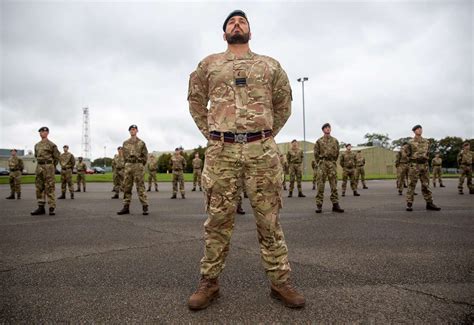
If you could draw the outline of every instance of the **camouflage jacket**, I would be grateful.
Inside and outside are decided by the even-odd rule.
[[[123,156],[116,154],[112,160],[112,169],[115,170],[120,170],[124,168],[125,166],[125,162]]]
[[[314,146],[314,156],[317,164],[321,160],[337,161],[339,154],[339,143],[337,139],[331,136],[323,136],[317,140]]]
[[[287,161],[289,165],[294,164],[301,164],[303,160],[304,156],[303,151],[300,149],[293,150],[291,147],[287,154]]]
[[[437,157],[433,158],[431,163],[432,165],[432,167],[441,167],[442,165],[442,158],[435,158]]]
[[[361,155],[363,154],[357,153],[356,156],[356,166],[359,167],[364,167],[365,165],[365,158]]]
[[[269,130],[273,130],[273,135],[277,134],[285,124],[291,113],[291,88],[287,75],[278,62],[270,57],[256,54],[250,51],[240,58],[236,57],[230,50],[225,52],[208,56],[199,63],[197,68],[190,76],[188,94],[189,110],[196,124],[204,136],[209,139],[209,131],[242,133]],[[209,101],[210,107],[206,109]]]
[[[41,141],[36,144],[34,150],[35,154],[34,154],[36,159],[40,162],[45,161],[52,161],[52,163],[55,167],[58,164],[60,153],[57,147],[53,142],[48,139],[44,140],[46,141]]]
[[[428,163],[429,159],[429,152],[430,144],[428,140],[421,137],[415,137],[409,141],[407,149],[407,154],[409,161],[417,163],[422,164]]]
[[[19,158],[16,155],[15,157],[11,156],[8,160],[8,164],[9,170],[10,172],[17,171],[23,171],[24,167],[24,165],[23,160]]]
[[[353,169],[356,165],[356,156],[354,152],[349,152],[345,151],[347,152],[343,152],[340,157],[340,164],[343,169]]]
[[[85,173],[87,169],[87,166],[83,160],[82,162],[78,162],[77,165],[77,172],[80,173]]]
[[[148,151],[146,145],[142,140],[137,137],[133,138],[131,137],[123,143],[122,147],[123,155],[125,163],[140,163],[144,165],[147,163]]]
[[[170,166],[173,171],[183,171],[186,166],[186,161],[184,157],[182,155],[178,154],[179,155],[173,154],[170,160]]]
[[[313,171],[316,171],[317,170],[317,166],[316,161],[313,160],[311,164]]]
[[[157,158],[153,156],[153,158],[149,158],[147,163],[147,167],[149,171],[157,171],[158,169],[158,159],[155,159]]]
[[[406,148],[403,148],[403,146],[397,154],[395,164],[396,167],[399,167],[400,164],[406,164],[408,163],[408,159],[407,152]]]
[[[193,169],[198,170],[200,170],[202,167],[202,160],[199,158],[194,158],[192,162],[193,168]]]
[[[288,172],[288,168],[289,168],[287,160],[285,155],[284,155],[280,153],[279,152],[279,156],[280,162],[282,166],[284,173],[287,174]]]
[[[473,162],[473,153],[470,151],[460,150],[462,151],[458,154],[457,159],[458,165],[460,166],[464,165],[471,166]]]
[[[75,164],[75,159],[74,155],[69,152],[65,153],[65,152],[60,155],[59,160],[61,168],[62,169],[70,169],[74,168]]]

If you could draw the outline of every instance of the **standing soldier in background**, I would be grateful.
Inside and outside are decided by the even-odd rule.
[[[131,201],[133,184],[135,183],[139,199],[142,205],[143,215],[148,215],[148,205],[144,180],[145,166],[147,162],[148,152],[146,145],[142,140],[137,137],[138,129],[137,125],[131,125],[129,128],[130,138],[122,144],[123,156],[125,162],[123,188],[124,193],[123,206],[122,210],[117,212],[118,215],[122,215],[131,213],[129,209]]]
[[[192,191],[196,191],[196,184],[197,182],[199,186],[199,190],[202,191],[201,181],[202,167],[203,164],[198,152],[195,152],[195,157],[192,162],[193,168],[193,187]]]
[[[464,178],[467,178],[467,185],[470,194],[474,194],[474,187],[472,183],[472,173],[473,155],[470,149],[470,143],[466,141],[463,145],[463,149],[460,152],[457,157],[457,161],[460,171],[460,175],[458,187],[459,194],[463,194],[463,188]]]
[[[114,157],[112,161],[113,180],[114,188],[115,195],[112,196],[112,199],[118,199],[120,191],[123,190],[124,171],[125,163],[123,155],[123,151],[121,146],[117,147],[118,152]]]
[[[239,182],[243,181],[255,215],[262,259],[267,275],[271,282],[271,296],[282,301],[286,306],[294,308],[305,306],[305,299],[292,286],[289,281],[290,269],[287,252],[287,248],[279,220],[279,213],[281,206],[281,192],[282,170],[277,147],[273,137],[281,130],[291,113],[291,88],[286,74],[277,61],[267,56],[262,56],[251,52],[248,43],[251,36],[249,24],[244,12],[236,10],[227,17],[223,25],[224,39],[228,44],[227,52],[210,55],[200,62],[197,68],[190,76],[188,98],[191,115],[205,138],[209,140],[202,178],[206,198],[208,218],[205,224],[205,252],[201,262],[201,279],[197,290],[188,301],[189,308],[195,310],[206,308],[219,294],[218,276],[224,268],[234,224],[237,197],[240,193]],[[208,111],[207,106],[210,100],[210,107]]]
[[[347,184],[348,177],[350,180],[351,187],[353,191],[353,196],[361,196],[357,191],[357,186],[355,174],[356,160],[356,156],[351,150],[352,147],[351,144],[345,144],[346,151],[340,155],[340,164],[343,170],[342,191],[342,196],[346,196],[345,195]]]
[[[356,188],[358,188],[359,177],[360,177],[362,185],[363,185],[363,189],[369,189],[366,185],[365,178],[365,159],[362,154],[360,150],[358,150],[356,154],[356,167],[355,174],[356,184]]]
[[[432,194],[429,188],[429,168],[428,164],[429,158],[429,150],[430,144],[428,140],[423,138],[422,135],[423,130],[421,125],[417,125],[412,128],[412,130],[415,134],[414,138],[409,143],[407,149],[407,155],[409,162],[409,184],[407,196],[407,211],[412,211],[413,209],[414,193],[417,181],[420,179],[422,192],[424,198],[426,202],[426,209],[429,210],[439,211],[441,209],[433,203]]]
[[[11,155],[8,160],[9,172],[9,182],[11,191],[10,196],[6,197],[6,199],[15,199],[15,192],[17,195],[17,199],[21,199],[21,177],[24,166],[22,159],[18,158],[16,149],[13,149],[10,151]]]
[[[313,175],[313,185],[312,190],[315,190],[317,185],[317,181],[318,173],[316,161],[312,160],[311,167],[312,165]]]
[[[399,195],[402,195],[404,186],[405,187],[407,187],[405,183],[408,176],[408,171],[409,171],[407,151],[408,149],[408,143],[404,142],[398,153],[397,153],[395,165],[397,169],[397,186]]]
[[[292,197],[293,189],[294,189],[295,177],[297,183],[298,193],[298,197],[306,197],[302,192],[302,183],[301,185],[302,177],[302,164],[304,157],[304,152],[299,148],[299,144],[295,138],[291,143],[291,147],[287,154],[287,159],[289,168],[290,180],[289,189],[289,193],[288,197]]]
[[[181,194],[182,199],[185,199],[184,176],[183,172],[186,166],[186,161],[182,154],[180,148],[176,148],[174,154],[170,160],[170,166],[172,170],[173,176],[172,182],[173,186],[173,193],[171,199],[177,199],[178,184],[179,182],[179,187]]]
[[[331,194],[330,198],[333,205],[332,211],[340,213],[345,211],[340,207],[338,202],[337,181],[337,167],[336,163],[339,155],[339,144],[338,140],[330,135],[331,131],[331,127],[329,123],[325,123],[322,127],[324,134],[322,137],[317,140],[314,146],[314,153],[315,161],[318,166],[319,175],[318,188],[318,192],[316,198],[316,204],[317,206],[316,213],[321,213],[324,195],[324,191],[326,179],[328,180],[331,190]]]
[[[64,152],[60,155],[59,160],[61,168],[61,185],[62,195],[57,199],[65,199],[66,195],[67,187],[69,187],[70,194],[70,198],[74,200],[74,189],[72,177],[72,171],[75,165],[75,159],[73,155],[68,151],[69,149],[68,145],[64,145],[63,150]]]
[[[83,192],[86,192],[86,174],[87,166],[84,161],[83,163],[83,159],[82,157],[78,157],[77,170],[77,188],[76,192],[81,192],[81,184],[82,182]]]
[[[287,190],[286,181],[286,174],[287,176],[289,172],[289,168],[286,156],[279,152],[279,156],[283,171],[282,183],[283,189],[284,190],[286,191]]]
[[[436,187],[436,179],[440,180],[439,181],[440,187],[445,187],[442,182],[442,158],[441,158],[439,153],[436,153],[435,157],[432,160],[431,165],[432,163],[433,182],[433,186]]]
[[[156,176],[157,178],[158,165],[158,161],[154,155],[153,154],[149,154],[149,158],[147,163],[148,175],[148,187],[147,191],[150,192],[152,183],[153,181],[154,187],[156,192],[158,192],[158,186]]]
[[[45,196],[48,200],[49,210],[49,215],[55,215],[56,200],[55,199],[55,167],[59,160],[60,153],[56,145],[48,139],[49,131],[48,127],[41,127],[39,130],[41,141],[36,144],[34,151],[37,162],[35,186],[36,186],[36,195],[38,204],[38,208],[30,213],[33,215],[45,215]]]

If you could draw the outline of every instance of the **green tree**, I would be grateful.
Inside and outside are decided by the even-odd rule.
[[[364,139],[368,140],[364,143],[358,144],[358,146],[378,146],[386,148],[389,148],[389,143],[390,139],[388,135],[388,134],[368,133],[364,135]]]
[[[104,158],[98,158],[93,161],[92,160],[91,166],[94,167],[104,167]],[[106,157],[105,160],[106,166],[110,167],[112,163],[112,158],[110,158]]]
[[[462,148],[463,138],[457,137],[448,136],[438,141],[438,150],[440,153],[443,160],[443,167],[452,168],[457,167],[457,156]]]
[[[158,159],[158,172],[161,173],[168,173],[166,172],[170,169],[169,167],[171,156],[171,154],[170,153],[166,154],[167,153],[160,155]]]
[[[392,141],[390,149],[400,149],[402,147],[403,143],[407,142],[407,143],[413,138],[411,137],[404,137]]]

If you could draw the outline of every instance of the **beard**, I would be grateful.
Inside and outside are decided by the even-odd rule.
[[[228,44],[246,44],[248,43],[250,38],[250,34],[248,33],[240,34],[234,34],[226,33],[226,39]]]

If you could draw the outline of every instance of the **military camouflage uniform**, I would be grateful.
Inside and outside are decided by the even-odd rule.
[[[408,164],[409,162],[407,154],[407,147],[402,147],[398,153],[397,153],[395,165],[397,169],[397,186],[399,193],[403,193],[403,188],[405,184],[408,177],[409,166]]]
[[[112,162],[113,178],[114,190],[116,194],[119,194],[121,190],[123,193],[123,185],[124,175],[125,161],[123,157],[123,155],[116,154],[113,159]]]
[[[217,278],[224,267],[233,228],[237,201],[239,180],[243,179],[246,190],[255,214],[262,259],[267,275],[274,284],[286,283],[290,270],[285,240],[279,221],[279,211],[281,207],[281,188],[283,173],[276,144],[271,134],[265,136],[264,130],[271,130],[274,137],[281,129],[291,114],[291,88],[286,74],[278,62],[269,57],[255,54],[250,51],[239,59],[230,50],[224,53],[212,55],[201,61],[196,70],[190,75],[189,94],[190,112],[203,135],[209,139],[202,177],[203,186],[206,193],[206,209],[208,216],[205,226],[205,254],[201,261],[201,274],[209,279]],[[220,140],[210,139],[210,131],[218,132],[246,133],[262,133],[262,139],[251,142],[225,142],[225,135],[221,133]],[[210,99],[210,110],[206,106]]]
[[[139,199],[143,207],[148,205],[145,189],[144,177],[146,161],[147,163],[148,151],[146,145],[142,140],[137,137],[135,138],[131,137],[123,143],[122,147],[124,162],[125,160],[123,185],[124,197],[123,202],[125,206],[129,206],[131,201],[133,184],[135,183]]]
[[[282,185],[284,190],[287,190],[286,183],[286,174],[287,176],[289,172],[289,168],[287,160],[285,155],[279,153],[280,161],[282,166],[283,172],[283,176]]]
[[[152,184],[153,182],[155,190],[156,191],[158,191],[158,185],[157,181],[156,176],[158,169],[158,161],[155,156],[151,156],[148,160],[147,164],[148,170],[148,189],[150,192]]]
[[[61,186],[62,194],[65,194],[68,186],[69,188],[70,193],[74,193],[74,189],[72,177],[72,171],[75,165],[75,159],[73,155],[69,152],[65,152],[60,155],[59,160],[61,168]]]
[[[431,164],[432,164],[433,182],[433,186],[436,186],[436,179],[438,179],[440,186],[443,186],[442,177],[442,158],[438,157],[439,158],[434,157],[436,158],[433,158]]]
[[[302,187],[301,183],[302,179],[302,164],[304,157],[303,150],[299,149],[294,150],[293,148],[290,148],[287,154],[287,163],[288,161],[290,179],[289,184],[289,191],[292,192],[294,188],[295,178],[297,183],[298,192],[302,192]]]
[[[347,183],[347,179],[349,178],[351,185],[351,189],[356,192],[357,188],[356,180],[355,176],[356,158],[355,152],[350,151],[350,152],[346,151],[347,152],[342,153],[340,157],[340,164],[343,170],[342,190],[343,197],[346,191]]]
[[[464,179],[467,178],[467,186],[471,194],[474,191],[474,187],[472,183],[472,171],[473,157],[473,153],[467,150],[463,150],[458,154],[457,159],[458,165],[461,173],[460,175],[458,187],[459,193],[463,193],[463,187]]]
[[[317,165],[315,161],[313,160],[311,164],[313,172],[313,179],[312,183],[313,185],[313,190],[316,189],[317,184],[318,172]]]
[[[355,174],[356,188],[358,187],[359,177],[364,188],[366,188],[365,175],[365,159],[361,153],[356,153],[356,167]]]
[[[22,172],[24,168],[24,164],[22,160],[16,156],[11,156],[8,161],[9,171],[9,182],[11,191],[11,195],[13,195],[13,197],[16,192],[19,199],[21,196],[21,178]]]
[[[202,165],[202,160],[198,157],[199,158],[194,158],[192,162],[193,166],[193,187],[195,190],[196,186],[196,182],[201,190],[201,185]]]
[[[84,193],[86,190],[86,174],[87,166],[84,161],[77,163],[77,191],[81,191],[81,183]]]
[[[49,207],[54,208],[56,207],[55,188],[55,166],[58,164],[60,153],[56,145],[48,139],[38,142],[35,146],[35,157],[37,161],[35,186],[36,184],[36,194],[38,206],[43,207],[45,206],[45,197],[47,198]]]
[[[178,182],[181,195],[184,195],[185,191],[184,186],[184,170],[186,166],[186,162],[184,157],[179,154],[174,154],[171,158],[170,162],[173,175],[172,183],[173,185],[173,195],[176,195],[178,190]]]
[[[328,180],[331,190],[330,200],[334,204],[338,203],[337,180],[337,167],[336,162],[339,156],[339,143],[337,139],[331,136],[323,136],[317,140],[314,146],[314,152],[315,160],[319,170],[318,191],[316,198],[316,202],[317,206],[323,206],[324,190],[326,179]]]
[[[423,138],[421,137],[415,137],[411,140],[409,142],[407,149],[407,157],[409,161],[409,182],[407,194],[407,203],[413,203],[415,189],[418,179],[420,180],[422,193],[426,202],[432,203],[432,194],[429,188],[429,168],[428,164],[429,158],[429,149],[430,145],[428,140]]]

